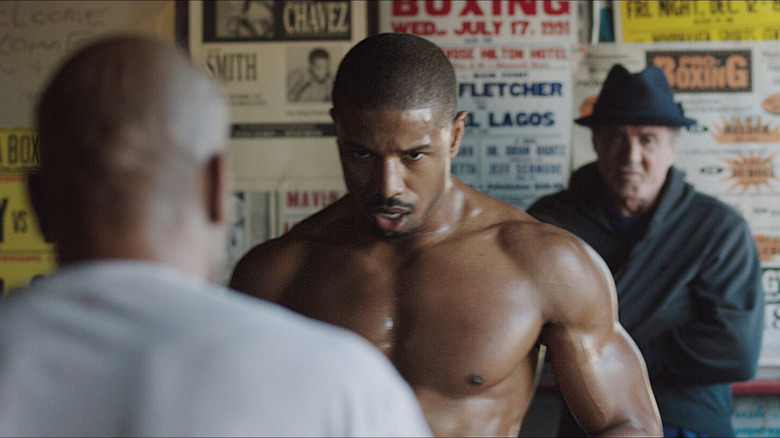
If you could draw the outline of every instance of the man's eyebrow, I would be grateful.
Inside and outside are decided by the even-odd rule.
[[[417,146],[407,149],[403,150],[402,152],[406,154],[412,153],[416,153],[427,149],[430,149],[431,145],[429,144],[425,144]]]
[[[361,144],[351,140],[337,140],[337,142],[340,146],[356,148],[365,148],[365,146],[361,145]]]
[[[401,150],[401,153],[405,154],[414,153],[420,152],[431,148],[431,144],[424,144],[420,145]],[[343,147],[367,149],[365,146],[355,141],[349,140],[342,140],[337,143]]]

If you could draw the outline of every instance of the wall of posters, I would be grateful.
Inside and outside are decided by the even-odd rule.
[[[622,63],[632,72],[640,71],[647,65],[656,65],[664,71],[675,92],[676,100],[683,105],[686,116],[698,120],[697,124],[681,133],[676,166],[686,173],[686,179],[700,191],[714,196],[732,206],[746,218],[750,225],[762,260],[764,286],[766,294],[766,325],[760,367],[780,368],[780,205],[777,155],[780,151],[780,49],[775,42],[723,42],[719,43],[683,43],[625,44],[584,46],[575,52],[575,108],[583,115],[588,113],[608,71],[614,63]],[[589,129],[575,125],[573,137],[574,168],[594,158]]]
[[[223,88],[229,100],[232,113],[231,148],[238,190],[274,192],[287,189],[341,190],[343,186],[330,115],[330,91],[338,63],[349,48],[367,35],[366,2],[328,1],[274,1],[256,2],[228,1],[189,2],[189,38],[191,55]]]
[[[571,99],[570,46],[578,39],[577,12],[573,2],[559,1],[497,2],[489,1],[447,2],[396,1],[379,3],[379,31],[412,33],[425,37],[443,48],[455,68],[458,81],[459,110],[468,111],[467,127],[459,156],[452,163],[452,173],[470,186],[522,208],[541,195],[558,190],[565,185],[570,171],[569,140],[571,124]]]
[[[712,41],[773,40],[780,39],[780,2],[771,0],[726,1],[722,0],[695,0],[682,1],[643,0],[639,1],[615,1],[616,42]]]
[[[735,398],[732,419],[735,435],[737,437],[775,437],[780,436],[780,398],[775,395],[765,394],[758,395],[742,395]]]
[[[241,255],[254,245],[285,232],[294,224],[332,202],[345,192],[335,140],[335,131],[330,115],[330,93],[338,64],[348,49],[367,36],[367,1],[325,0],[321,1],[221,1],[189,2],[189,46],[192,58],[206,70],[223,88],[229,101],[232,117],[230,152],[236,185],[236,202],[254,213],[233,225],[234,236],[244,236],[244,240],[231,240],[225,279]],[[249,229],[261,213],[264,233]]]
[[[94,2],[72,1],[44,2],[6,1],[0,3],[0,77],[3,85],[0,89],[0,153],[0,295],[28,283],[33,279],[50,271],[56,263],[52,247],[41,236],[32,210],[27,198],[25,174],[40,164],[37,134],[33,130],[33,112],[41,89],[58,64],[72,51],[98,37],[109,33],[130,31],[153,34],[174,42],[174,2],[140,1],[132,2],[110,1]]]
[[[278,205],[278,215],[279,221],[275,227],[275,235],[281,235],[287,232],[300,221],[337,200],[346,193],[344,190],[289,190],[280,193],[277,199]]]
[[[267,192],[234,191],[230,200],[233,210],[233,221],[228,232],[226,257],[218,281],[224,284],[228,283],[234,267],[240,258],[256,244],[269,239],[272,235],[270,196]]]

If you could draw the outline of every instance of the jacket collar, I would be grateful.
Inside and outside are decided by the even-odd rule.
[[[596,163],[592,162],[583,166],[574,173],[570,179],[569,186],[583,210],[599,224],[611,233],[616,234],[610,220],[606,201],[609,197],[601,178]],[[669,170],[665,183],[660,192],[657,204],[649,214],[651,215],[645,237],[650,236],[662,229],[667,222],[677,220],[676,216],[689,204],[695,192],[692,186],[685,182],[683,173],[673,166]]]

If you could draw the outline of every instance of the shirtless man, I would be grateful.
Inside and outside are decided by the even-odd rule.
[[[585,430],[594,435],[660,435],[661,425],[640,354],[617,321],[616,296],[610,273],[592,249],[571,234],[538,222],[517,208],[471,189],[450,174],[450,161],[457,155],[467,113],[456,113],[455,72],[440,48],[421,38],[403,34],[379,34],[366,39],[351,50],[340,65],[334,86],[332,115],[348,194],[279,238],[255,247],[237,264],[231,286],[249,294],[277,302],[303,314],[354,330],[370,340],[387,355],[414,389],[433,432],[440,436],[516,436],[532,396],[537,342],[545,345],[561,390]]]

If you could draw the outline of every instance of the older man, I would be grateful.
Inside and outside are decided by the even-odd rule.
[[[210,284],[205,280],[219,267],[229,218],[229,182],[224,155],[228,120],[226,103],[213,83],[180,52],[156,40],[139,37],[117,37],[92,44],[67,61],[43,93],[38,112],[42,167],[30,180],[31,198],[43,231],[55,241],[62,268],[29,289],[17,292],[0,302],[0,436],[196,436],[314,436],[425,435],[430,433],[414,396],[386,359],[360,337]]]
[[[586,240],[604,259],[614,276],[619,300],[619,318],[644,355],[652,385],[667,436],[732,436],[730,382],[746,380],[755,374],[762,335],[763,297],[759,259],[746,221],[735,211],[718,200],[697,192],[674,166],[680,128],[696,123],[683,114],[662,71],[654,66],[632,75],[622,65],[615,65],[608,75],[592,113],[575,121],[592,129],[597,161],[574,172],[567,190],[538,200],[528,211],[537,218],[563,228]],[[569,415],[563,415],[559,436],[583,433]]]

